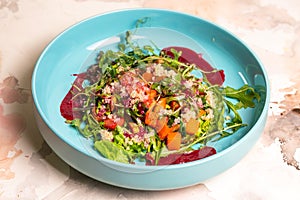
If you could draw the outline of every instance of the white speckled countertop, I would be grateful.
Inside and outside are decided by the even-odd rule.
[[[300,97],[299,93],[300,83],[300,23],[300,0],[230,0],[226,1],[196,0],[170,0],[166,1],[156,0],[48,0],[0,0],[0,199],[6,200],[25,199],[60,199],[64,200],[71,199],[190,199],[230,200],[287,199],[300,199]],[[220,175],[195,186],[177,190],[153,192],[129,190],[108,185],[98,182],[81,174],[68,166],[64,161],[57,157],[43,140],[35,124],[30,88],[32,72],[36,61],[45,46],[59,33],[71,25],[83,19],[105,12],[118,9],[136,7],[150,7],[171,9],[195,15],[216,23],[233,33],[246,43],[259,57],[267,70],[271,84],[271,101],[268,122],[263,134],[254,147],[241,162]]]

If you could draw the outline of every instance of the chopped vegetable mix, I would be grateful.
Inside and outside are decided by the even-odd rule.
[[[178,164],[197,160],[215,154],[216,150],[212,147],[207,146],[208,141],[216,141],[233,134],[241,128],[247,125],[243,122],[238,110],[244,108],[254,107],[256,102],[260,100],[260,95],[250,85],[245,85],[238,89],[223,86],[225,75],[224,71],[213,68],[201,55],[186,47],[168,47],[163,49],[157,54],[152,46],[139,47],[130,40],[131,32],[127,31],[126,44],[119,44],[120,51],[109,50],[105,52],[100,51],[96,64],[91,66],[83,73],[75,74],[76,78],[71,88],[60,105],[60,110],[67,123],[74,127],[84,136],[93,140],[95,149],[104,157],[120,162],[129,163],[134,163],[138,160],[143,161],[148,165]],[[197,77],[192,73],[197,70],[202,72],[202,77]],[[228,99],[235,99],[234,103]],[[195,144],[199,145],[195,150]]]

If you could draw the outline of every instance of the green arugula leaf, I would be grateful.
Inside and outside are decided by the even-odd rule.
[[[224,88],[224,89],[222,92],[223,95],[229,98],[232,98],[237,100],[238,102],[234,105],[235,109],[248,108],[248,107],[252,108],[256,106],[255,105],[254,99],[256,99],[258,102],[260,99],[260,95],[256,92],[254,88],[253,88],[248,85],[245,85],[238,89],[235,89],[231,87],[228,86]]]
[[[140,27],[142,27],[140,26],[148,22],[151,18],[149,17],[145,17],[138,19],[136,22],[136,29]]]
[[[154,48],[153,47],[149,45],[146,45],[142,48],[150,54],[154,54]]]
[[[233,124],[236,123],[242,123],[242,119],[239,113],[238,113],[236,108],[233,103],[227,100],[225,100],[225,102],[228,108],[228,112],[232,111],[234,115],[234,118],[231,120]]]
[[[126,33],[124,34],[126,34],[125,38],[126,44],[129,44],[129,46],[132,42],[132,35],[131,31],[126,31]]]
[[[172,52],[174,59],[174,60],[178,61],[178,60],[182,53],[181,51],[179,52],[172,48],[171,49],[170,51]]]

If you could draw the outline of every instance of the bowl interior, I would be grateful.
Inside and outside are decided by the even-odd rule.
[[[240,41],[226,31],[215,25],[201,19],[185,14],[162,10],[143,9],[137,10],[128,10],[110,13],[87,19],[71,27],[62,33],[52,41],[44,51],[38,61],[33,74],[32,87],[34,100],[38,111],[44,120],[54,133],[64,141],[79,151],[83,153],[99,159],[103,159],[93,148],[91,142],[80,135],[77,131],[66,124],[61,116],[59,107],[62,100],[70,88],[74,80],[73,74],[79,73],[86,67],[95,62],[96,55],[99,49],[116,49],[117,45],[125,31],[130,30],[135,31],[136,39],[140,44],[154,44],[160,48],[171,46],[182,46],[190,48],[197,52],[202,53],[204,58],[214,67],[225,71],[225,85],[237,88],[247,84],[257,87],[263,87],[268,90],[268,85],[265,72],[262,66],[250,50]],[[264,95],[261,100],[254,109],[241,110],[241,114],[243,121],[249,125],[231,136],[212,144],[219,153],[235,143],[248,133],[258,120],[265,105],[266,98]],[[141,24],[139,28],[135,29],[136,23],[138,19],[142,19],[146,22]]]

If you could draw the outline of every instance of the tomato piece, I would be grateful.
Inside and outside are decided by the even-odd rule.
[[[103,120],[104,124],[104,128],[108,129],[109,130],[114,130],[116,128],[117,124],[114,120],[110,119],[105,119]]]

